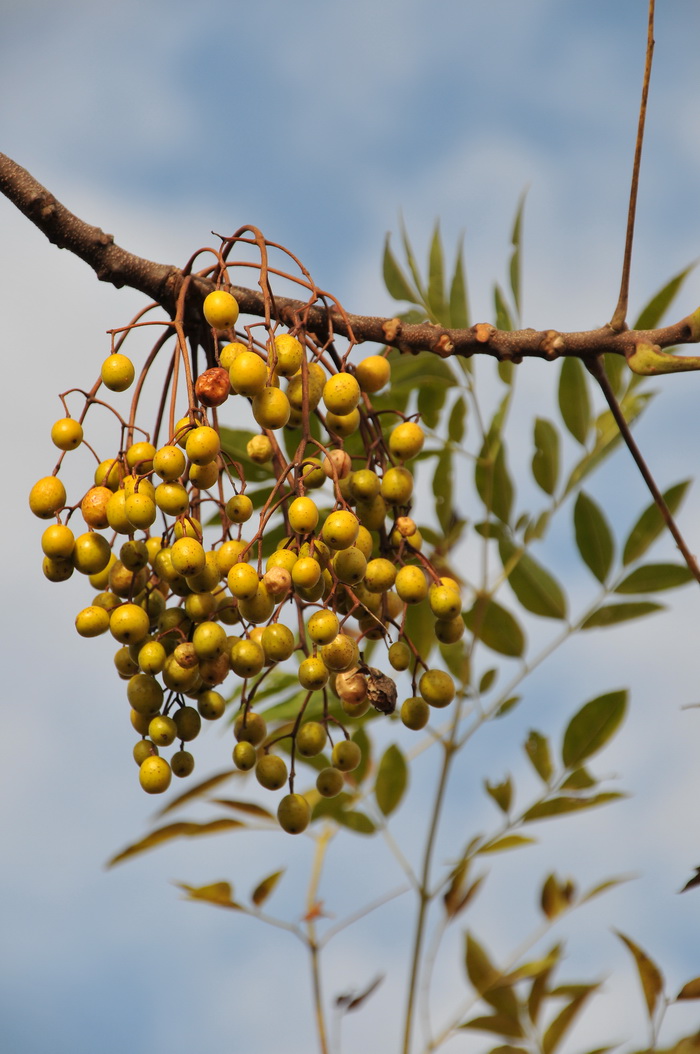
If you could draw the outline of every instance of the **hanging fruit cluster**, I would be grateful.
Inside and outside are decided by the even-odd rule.
[[[396,707],[396,684],[386,672],[365,663],[362,649],[375,640],[393,671],[409,671],[412,689],[398,711],[408,729],[425,727],[432,707],[447,707],[456,693],[450,674],[428,667],[411,642],[405,619],[411,606],[426,603],[435,617],[435,638],[448,645],[464,634],[460,589],[455,579],[441,577],[421,551],[422,538],[411,515],[414,480],[409,465],[422,449],[425,436],[420,424],[397,411],[374,411],[371,397],[391,384],[387,355],[369,355],[354,365],[333,346],[308,331],[302,313],[287,333],[271,322],[272,293],[266,292],[267,319],[236,330],[240,308],[231,291],[227,254],[236,242],[267,247],[255,231],[252,239],[237,234],[217,254],[217,265],[195,277],[212,277],[217,287],[203,301],[203,319],[185,318],[187,276],[175,320],[167,320],[134,388],[128,421],[113,407],[120,435],[77,501],[69,504],[59,473],[66,453],[84,445],[83,420],[93,405],[106,406],[103,389],[120,394],[133,386],[137,370],[121,349],[127,336],[147,324],[140,317],[120,332],[91,391],[85,393],[80,419],[65,414],[51,429],[52,441],[62,452],[55,470],[32,487],[28,502],[34,515],[53,522],[42,533],[43,572],[51,582],[63,582],[76,572],[86,576],[95,595],[74,621],[84,638],[109,633],[120,645],[113,662],[126,687],[133,727],[141,737],[133,750],[143,790],[157,794],[195,768],[189,746],[205,721],[222,718],[228,705],[223,686],[231,674],[237,679],[240,708],[233,723],[233,762],[240,771],[253,769],[261,785],[272,790],[289,786],[277,809],[281,827],[295,834],[309,824],[308,800],[294,792],[294,758],[313,758],[330,748],[331,764],[318,772],[317,789],[322,796],[336,796],[362,759],[342,720],[362,716],[370,707],[389,715]],[[272,668],[295,659],[304,700],[292,724],[271,732],[253,706],[256,692]],[[155,427],[147,432],[137,418],[142,384],[155,359],[171,350]],[[245,458],[230,449],[218,415],[225,402],[235,421],[252,417],[258,431],[247,440]],[[324,700],[318,721],[304,716],[315,692]],[[197,344],[207,351],[208,366],[196,377]],[[265,251],[259,264],[262,290],[269,289]],[[260,479],[270,483],[251,489],[245,466]],[[311,304],[323,297],[304,277]],[[277,748],[283,744],[291,756],[291,770]]]

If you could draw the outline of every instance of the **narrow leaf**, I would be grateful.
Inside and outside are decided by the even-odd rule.
[[[531,730],[524,745],[527,755],[537,773],[544,782],[548,783],[552,776],[554,770],[548,738],[537,731]]]
[[[614,543],[612,533],[602,510],[585,492],[581,491],[577,498],[574,509],[574,523],[576,543],[583,560],[597,579],[602,583],[607,579],[614,556]]]
[[[534,844],[535,839],[519,835],[513,834],[504,836],[486,844],[478,850],[478,854],[482,854],[498,852],[523,847],[527,845]]]
[[[217,906],[235,910],[242,910],[241,906],[232,899],[232,888],[229,882],[221,881],[198,887],[191,886],[184,883],[174,883],[187,894],[187,898],[191,900],[200,900]]]
[[[470,1020],[457,1026],[461,1029],[479,1030],[507,1037],[518,1038],[524,1038],[525,1034],[519,1023],[509,1016],[500,1014],[481,1016]]]
[[[664,610],[664,606],[653,602],[630,602],[625,603],[605,605],[598,609],[583,622],[581,628],[585,630],[605,627],[638,618]]]
[[[653,592],[676,588],[695,580],[694,576],[686,565],[664,563],[645,565],[634,570],[616,587],[615,592],[625,594]]]
[[[419,299],[417,294],[405,276],[397,262],[390,247],[390,235],[386,234],[383,259],[383,274],[384,282],[388,292],[395,300],[416,303]]]
[[[685,984],[676,997],[676,1001],[700,999],[700,977],[696,977]]]
[[[495,283],[494,290],[495,325],[498,330],[512,331],[514,327],[512,317],[503,292],[499,285]]]
[[[453,457],[450,449],[445,448],[438,457],[433,479],[433,492],[435,500],[435,508],[438,520],[444,534],[448,532],[454,514],[452,502],[453,498]]]
[[[460,396],[453,405],[448,422],[448,437],[453,444],[458,445],[463,441],[465,430],[465,421],[467,406],[464,397]]]
[[[193,837],[231,831],[233,829],[245,827],[245,823],[232,819],[220,819],[204,823],[186,822],[177,822],[155,830],[141,840],[132,844],[117,854],[109,860],[106,866],[111,867],[120,862],[163,843],[181,837]]]
[[[561,1011],[548,1027],[543,1037],[542,1046],[542,1054],[552,1054],[562,1041],[589,997],[600,986],[596,985],[585,986],[584,991],[573,997],[569,1004]]]
[[[274,820],[275,818],[271,812],[263,807],[255,803],[230,799],[217,799],[210,799],[212,804],[217,804],[223,807],[232,809],[266,820]]]
[[[169,802],[158,812],[157,816],[163,816],[189,801],[193,800],[204,795],[217,786],[229,779],[239,777],[240,779],[241,774],[238,770],[230,769],[214,775],[196,784],[173,799]]]
[[[628,564],[640,558],[664,529],[665,525],[663,518],[655,503],[651,503],[642,514],[632,529],[625,544],[623,554],[623,564]],[[691,480],[686,480],[675,485],[664,492],[662,496],[671,513],[675,514],[683,499]]]
[[[407,765],[403,754],[398,746],[392,744],[385,751],[380,761],[375,782],[375,796],[380,810],[384,816],[389,816],[398,806],[405,792],[407,786],[408,772]]]
[[[511,236],[511,243],[513,247],[509,269],[510,285],[517,314],[521,314],[521,251],[522,219],[527,191],[524,191],[520,198],[514,220]]]
[[[632,328],[636,330],[654,329],[658,327],[663,316],[670,307],[676,297],[689,273],[695,268],[697,263],[693,263],[677,274],[657,292],[642,310]]]
[[[445,299],[444,258],[439,222],[435,222],[430,248],[428,272],[428,302],[433,319],[444,326],[450,325]]]
[[[509,777],[499,784],[492,784],[487,780],[484,781],[485,790],[503,812],[508,814],[512,802],[513,790],[512,781]]]
[[[478,994],[482,994],[498,981],[501,975],[499,970],[492,963],[485,949],[469,931],[465,936],[465,963],[468,979]]]
[[[559,406],[563,421],[570,434],[581,444],[585,444],[591,426],[591,411],[588,387],[584,368],[579,360],[573,357],[565,357],[562,364],[558,393]]]
[[[564,736],[562,748],[562,760],[565,768],[572,768],[578,765],[599,751],[613,736],[622,722],[626,713],[628,698],[628,693],[625,689],[604,694],[589,701],[576,713],[567,726]]]
[[[463,329],[469,328],[470,323],[466,277],[463,259],[463,239],[460,239],[450,291],[450,324],[452,328]]]
[[[376,829],[375,825],[371,819],[363,813],[353,810],[349,810],[340,812],[334,817],[339,824],[356,833],[367,835],[373,835]]]
[[[526,552],[521,552],[513,542],[503,536],[499,543],[499,550],[504,567],[508,572],[508,582],[519,601],[526,610],[542,617],[565,619],[567,614],[567,601],[562,589],[554,577]],[[518,562],[508,571],[508,565],[519,554]]]
[[[650,1021],[653,1019],[658,1000],[663,991],[664,985],[663,975],[658,967],[648,955],[630,938],[619,931],[613,931],[627,947],[633,956],[635,961]]]
[[[559,434],[553,423],[547,419],[537,417],[534,424],[534,440],[535,450],[532,460],[532,470],[535,481],[546,494],[552,495],[556,488],[559,475]]]
[[[535,804],[522,815],[523,822],[529,822],[563,815],[567,813],[579,811],[618,800],[625,796],[617,792],[605,792],[587,798],[562,796]]]
[[[497,653],[510,657],[521,657],[525,648],[525,636],[515,617],[506,609],[486,595],[479,595],[472,608],[463,615],[467,628],[488,647]]]
[[[252,903],[256,906],[259,907],[266,901],[273,891],[284,873],[284,868],[271,874],[261,881],[255,888],[251,896]]]
[[[401,215],[400,222],[402,241],[407,264],[408,264],[415,286],[419,294],[419,300],[426,304],[427,298],[426,293],[408,236],[403,218]]]

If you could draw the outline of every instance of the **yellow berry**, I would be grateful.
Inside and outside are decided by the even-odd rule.
[[[207,295],[204,301],[203,310],[205,318],[209,325],[217,331],[224,331],[234,326],[238,318],[239,308],[237,301],[229,292],[222,290],[216,290]]]
[[[72,450],[78,447],[82,441],[83,437],[83,428],[79,422],[68,417],[57,420],[52,427],[51,432],[51,439],[55,446],[62,450],[67,451]]]

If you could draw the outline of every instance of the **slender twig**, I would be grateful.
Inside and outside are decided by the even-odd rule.
[[[640,450],[632,436],[630,429],[610,384],[600,358],[586,364],[589,371],[599,384],[625,443],[630,452],[667,527],[674,539],[689,569],[697,581],[700,582],[700,568],[688,547],[652,475]]]
[[[648,29],[645,65],[631,184],[621,284],[618,301],[610,325],[611,329],[617,332],[624,328],[628,305],[630,272],[640,169],[649,87],[654,46],[654,14],[655,0],[649,0]]]

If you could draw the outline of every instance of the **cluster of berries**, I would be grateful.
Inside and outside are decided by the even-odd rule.
[[[84,638],[109,633],[120,645],[113,662],[126,687],[133,727],[141,737],[133,748],[141,785],[149,794],[167,790],[173,776],[190,775],[195,759],[186,746],[199,734],[202,721],[222,718],[228,702],[221,689],[230,674],[239,679],[240,709],[234,721],[233,763],[239,770],[254,770],[262,787],[290,790],[280,801],[278,816],[283,829],[298,834],[311,819],[308,800],[293,790],[294,758],[316,758],[330,747],[329,764],[319,769],[316,787],[321,796],[336,796],[362,757],[342,721],[375,709],[390,714],[396,707],[395,680],[364,662],[365,641],[382,642],[393,671],[408,671],[413,688],[398,711],[405,726],[418,730],[428,723],[431,707],[447,707],[456,692],[450,674],[426,666],[405,629],[409,607],[426,602],[434,615],[436,639],[453,644],[465,633],[459,587],[455,579],[440,577],[422,551],[422,537],[411,515],[414,480],[407,464],[421,452],[425,437],[420,424],[399,414],[375,413],[370,397],[390,384],[390,361],[385,355],[370,355],[353,366],[316,344],[300,327],[296,334],[267,332],[265,345],[237,339],[238,304],[230,292],[219,288],[204,299],[203,314],[212,333],[216,364],[188,381],[188,410],[177,422],[173,411],[167,442],[134,441],[136,401],[117,450],[96,466],[93,483],[72,506],[58,473],[65,453],[83,445],[83,420],[99,389],[125,392],[136,378],[132,361],[118,350],[107,357],[80,420],[67,416],[54,423],[50,437],[62,453],[54,473],[33,485],[28,502],[34,515],[53,522],[42,533],[43,572],[51,582],[66,581],[75,571],[87,577],[95,595],[74,621]],[[269,735],[264,717],[251,708],[259,682],[275,667],[295,658],[303,700],[296,721]],[[228,449],[217,409],[230,399],[255,420],[259,431],[248,438],[244,459]],[[245,465],[261,466],[269,483],[251,490]],[[304,718],[313,693],[322,693],[323,707],[319,720]],[[163,396],[177,400],[171,369]],[[278,749],[291,751],[291,775]],[[171,745],[177,747],[167,761],[160,752]]]

